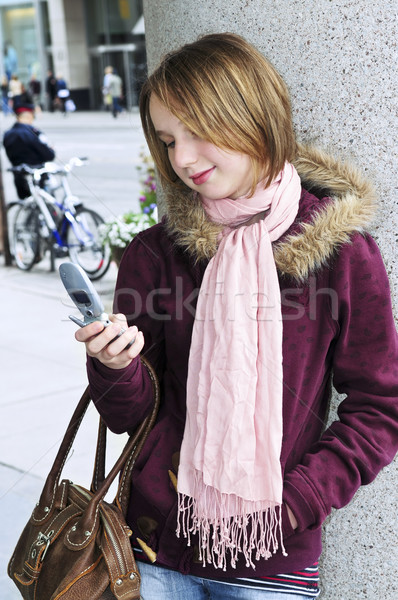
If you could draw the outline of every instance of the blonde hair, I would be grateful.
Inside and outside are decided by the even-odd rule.
[[[296,143],[292,122],[289,92],[282,78],[266,58],[242,37],[232,33],[209,34],[166,55],[159,66],[148,78],[142,88],[140,98],[140,112],[145,137],[163,183],[180,184],[168,159],[167,150],[156,134],[150,117],[149,104],[151,95],[155,94],[178,119],[197,136],[210,142],[220,148],[246,154],[252,159],[254,179],[251,194],[260,178],[266,178],[267,187],[283,167],[285,161],[293,161],[296,151]]]

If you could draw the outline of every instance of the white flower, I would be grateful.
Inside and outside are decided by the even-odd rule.
[[[103,224],[99,225],[98,232],[102,243],[107,243],[113,246],[122,248],[128,245],[133,238],[140,232],[155,224],[157,221],[157,211],[156,208],[152,215],[137,213],[128,213],[125,215],[119,215],[118,217],[109,219]]]
[[[103,244],[107,244],[114,247],[125,248],[138,233],[156,224],[158,220],[158,212],[156,202],[156,192],[155,173],[152,158],[142,153],[141,156],[144,167],[145,177],[143,180],[144,190],[140,198],[141,202],[141,212],[137,213],[132,212],[110,218],[103,224],[99,226],[98,231],[100,240]],[[143,167],[137,167],[141,171]]]

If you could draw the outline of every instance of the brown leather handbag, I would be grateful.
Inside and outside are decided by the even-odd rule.
[[[140,577],[130,543],[131,531],[125,520],[129,498],[131,474],[137,457],[154,423],[159,405],[159,390],[155,373],[148,363],[142,359],[151,376],[155,399],[153,411],[129,439],[121,455],[105,478],[106,425],[100,420],[93,478],[90,491],[67,480],[60,481],[61,473],[77,432],[90,402],[89,389],[85,391],[72,417],[40,497],[39,501],[21,535],[8,566],[8,572],[25,600],[131,600],[140,598]],[[110,504],[103,499],[111,484],[120,473],[120,479],[115,500]]]

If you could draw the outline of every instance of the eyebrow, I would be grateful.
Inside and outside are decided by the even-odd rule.
[[[155,128],[155,133],[159,136],[163,135],[164,136],[170,135],[168,136],[172,137],[171,134],[168,133],[162,130],[156,130]]]
[[[152,120],[152,124],[155,130],[155,132],[159,137],[160,135],[174,137],[173,134],[166,131],[164,131],[160,129],[156,129],[155,125],[154,124]],[[179,128],[180,127],[186,128],[186,125],[180,121],[178,123]]]

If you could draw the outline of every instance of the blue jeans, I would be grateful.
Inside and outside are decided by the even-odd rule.
[[[157,566],[139,562],[138,566],[141,576],[141,600],[266,600],[304,600],[309,597],[298,594],[289,594],[225,584],[214,581],[180,573]]]
[[[122,112],[122,109],[119,103],[119,101],[118,97],[113,97],[112,100],[112,115],[116,117],[118,113]]]
[[[2,110],[5,115],[12,114],[12,112],[13,112],[8,103],[8,98],[7,96],[2,98]]]

